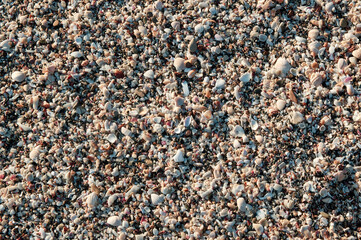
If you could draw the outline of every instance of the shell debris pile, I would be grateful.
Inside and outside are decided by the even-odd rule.
[[[287,0],[236,1],[228,0],[168,0],[146,1],[62,0],[33,1],[3,0],[0,7],[0,239],[294,239],[361,239],[361,159],[361,79],[361,1]]]

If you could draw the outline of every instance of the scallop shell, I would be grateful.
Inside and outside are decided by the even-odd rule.
[[[153,194],[151,194],[151,201],[153,205],[158,205],[162,203],[163,203],[164,199],[165,198],[161,195]]]
[[[181,58],[175,58],[175,59],[173,63],[174,67],[176,68],[177,72],[183,71],[185,68],[185,59]]]
[[[15,71],[12,75],[12,80],[16,82],[22,82],[25,78],[26,77],[24,73],[20,71]]]
[[[122,225],[122,222],[120,217],[118,216],[112,216],[107,219],[107,224],[109,224],[109,225],[117,227]]]
[[[313,86],[314,85],[316,87],[320,86],[322,83],[324,78],[323,77],[319,72],[315,72],[317,73],[313,73],[310,78],[310,80]]]

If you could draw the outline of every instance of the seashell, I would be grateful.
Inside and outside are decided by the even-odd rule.
[[[151,194],[151,201],[153,205],[158,205],[162,203],[163,203],[164,199],[164,197],[160,195],[155,194]]]
[[[277,191],[278,192],[280,192],[282,189],[283,188],[282,185],[278,184],[274,184],[273,189]]]
[[[188,83],[185,81],[182,82],[182,87],[183,93],[185,97],[189,96],[190,92],[189,91]]]
[[[313,73],[310,78],[310,80],[311,84],[315,86],[316,87],[320,86],[322,84],[324,77],[318,72],[314,73]]]
[[[112,216],[107,219],[107,224],[109,224],[109,225],[117,227],[122,225],[122,222],[120,217],[118,216]]]
[[[193,68],[192,70],[188,72],[187,77],[189,78],[193,78],[195,76],[196,72],[195,68],[194,70]]]
[[[32,106],[34,110],[37,110],[39,106],[39,96],[36,96],[32,97],[33,106]]]
[[[237,100],[239,100],[241,96],[239,89],[240,91],[240,87],[237,85],[234,89],[234,95]]]
[[[125,135],[126,136],[130,136],[132,133],[128,128],[122,127],[121,129],[121,133]]]
[[[223,41],[223,37],[221,35],[217,34],[216,33],[214,37],[216,41]]]
[[[11,51],[10,46],[11,48],[10,44],[10,40],[5,40],[0,43],[0,48],[5,51]]]
[[[212,111],[208,110],[203,113],[203,114],[206,119],[210,120],[212,117]]]
[[[353,96],[355,91],[354,90],[353,86],[349,83],[344,85],[346,86],[346,91],[348,95]]]
[[[195,39],[196,38],[192,38],[192,39],[189,44],[188,47],[189,52],[192,53],[196,52],[197,50],[197,43]]]
[[[279,99],[276,103],[276,105],[277,109],[281,111],[282,110],[285,108],[286,102],[285,100],[281,99]]]
[[[304,191],[309,192],[316,192],[315,188],[312,181],[307,181],[309,182],[306,182],[303,186]]]
[[[326,197],[329,193],[327,189],[323,188],[322,188],[319,193],[321,197]]]
[[[255,229],[257,234],[260,236],[263,234],[264,228],[261,224],[253,224],[253,228]]]
[[[332,13],[332,12],[334,9],[334,5],[332,1],[330,2],[328,2],[324,7],[325,11],[328,13]]]
[[[114,143],[118,140],[117,139],[116,135],[112,133],[113,134],[109,134],[106,139],[111,143],[113,144]]]
[[[353,51],[352,53],[353,57],[358,58],[356,59],[361,59],[361,48],[358,49]]]
[[[192,108],[193,110],[198,111],[203,111],[207,109],[205,106],[201,105],[193,105]]]
[[[332,122],[331,118],[328,116],[324,116],[320,121],[320,125],[330,125]]]
[[[266,42],[267,38],[268,37],[264,34],[260,34],[258,38],[259,38],[259,41],[264,42]]]
[[[253,119],[252,119],[250,123],[250,126],[253,131],[256,131],[258,129],[259,125],[257,121]]]
[[[343,70],[347,65],[346,60],[342,58],[341,57],[338,61],[337,66],[339,70]]]
[[[316,39],[319,35],[319,30],[317,29],[313,29],[309,31],[308,36],[310,39]]]
[[[256,134],[255,139],[258,141],[256,142],[263,143],[263,139],[264,140],[263,136],[259,135],[257,135]]]
[[[82,52],[79,51],[75,51],[71,53],[71,56],[75,58],[79,58],[83,57],[83,56]]]
[[[308,49],[312,52],[316,54],[318,54],[320,47],[321,49],[321,44],[319,42],[315,41],[313,42],[308,45]]]
[[[174,100],[175,104],[175,106],[179,107],[183,105],[184,103],[184,98],[180,97],[176,97]]]
[[[303,114],[297,111],[293,111],[295,112],[290,113],[290,120],[292,124],[298,124],[304,121],[304,119]]]
[[[183,153],[184,154],[182,150],[180,149],[178,149],[176,154],[173,158],[175,162],[179,163],[180,162],[184,162],[184,157]]]
[[[240,184],[234,184],[232,187],[231,192],[235,195],[239,194],[238,193],[243,191],[244,189],[244,185]]]
[[[154,79],[155,75],[153,70],[149,70],[144,73],[144,77],[151,79]]]
[[[178,72],[179,72],[185,69],[185,60],[182,58],[175,58],[174,62],[173,64],[177,71]]]
[[[251,73],[247,72],[248,73],[243,74],[240,78],[239,80],[245,83],[248,83],[251,79],[252,77]]]
[[[82,43],[82,38],[80,37],[76,37],[75,39],[75,43],[80,46]]]
[[[203,33],[204,29],[204,25],[200,23],[201,24],[197,24],[194,29],[195,32],[199,34]]]
[[[178,21],[173,21],[171,24],[172,28],[176,29],[178,32],[180,29],[180,22]]]
[[[154,124],[153,129],[154,132],[158,133],[162,133],[164,130],[164,129],[161,124]]]
[[[215,88],[217,89],[221,89],[225,88],[225,85],[226,83],[224,79],[218,79],[216,82]]]
[[[285,199],[287,200],[284,200],[284,206],[288,209],[292,209],[294,206],[294,201],[289,199]]]
[[[90,194],[87,197],[87,198],[86,202],[89,208],[92,208],[96,207],[96,206],[98,202],[98,197],[96,193],[94,192]]]
[[[242,198],[238,198],[237,201],[237,206],[239,211],[244,212],[246,211],[246,205],[247,205],[244,198],[240,197]]]
[[[275,71],[278,72],[279,72],[284,75],[288,75],[287,74],[291,68],[291,66],[288,61],[284,58],[281,57],[280,59],[279,57],[274,66]]]
[[[144,36],[147,35],[147,31],[146,27],[142,26],[139,26],[138,29],[138,31],[144,35]]]
[[[236,139],[235,139],[233,143],[233,147],[236,149],[240,148],[241,146],[240,142]]]
[[[118,79],[124,78],[125,77],[124,72],[118,69],[114,70],[113,71],[113,75]]]
[[[302,37],[296,36],[295,35],[295,40],[299,43],[306,43],[307,41],[307,39]]]
[[[236,137],[242,137],[246,134],[245,133],[242,127],[238,125],[236,125],[233,129],[231,133],[231,135],[235,136]]]
[[[20,71],[14,71],[16,72],[12,73],[12,80],[16,82],[22,82],[25,78],[26,77],[24,73]]]
[[[191,124],[192,118],[193,117],[189,116],[185,118],[184,122],[184,126],[187,127]]]
[[[157,0],[154,4],[154,8],[160,11],[161,10],[163,9],[163,3],[162,2],[158,0],[158,2]]]
[[[36,147],[30,152],[29,157],[31,160],[35,160],[39,158],[38,157],[40,154],[41,146],[38,146]]]
[[[118,198],[118,194],[114,194],[110,196],[107,201],[108,205],[108,207],[112,206],[117,199]]]
[[[133,194],[135,194],[142,188],[138,185],[133,185],[131,189],[129,189],[127,193],[125,195],[125,199],[127,199]]]

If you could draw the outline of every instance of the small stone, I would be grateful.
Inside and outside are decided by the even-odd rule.
[[[340,21],[340,27],[342,28],[346,28],[348,25],[348,23],[346,19],[344,18],[343,17]]]
[[[313,29],[309,31],[308,36],[310,39],[316,39],[319,35],[319,30],[317,29]]]

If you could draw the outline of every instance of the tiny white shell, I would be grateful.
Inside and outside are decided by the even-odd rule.
[[[107,224],[118,227],[119,226],[121,226],[122,222],[120,217],[118,216],[112,216],[107,219]]]

